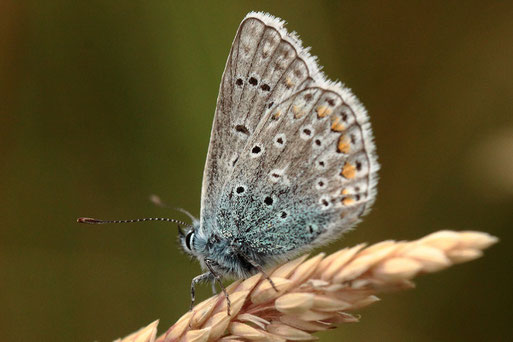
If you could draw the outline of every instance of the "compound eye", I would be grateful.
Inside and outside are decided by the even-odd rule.
[[[185,240],[186,247],[190,250],[192,250],[192,246],[194,237],[194,233],[191,229],[191,231],[187,233]]]

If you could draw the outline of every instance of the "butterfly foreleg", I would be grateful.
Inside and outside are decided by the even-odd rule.
[[[229,296],[222,282],[221,278],[213,268],[219,264],[213,260],[207,258],[203,261],[205,261],[205,265],[206,265],[210,272],[209,274],[214,278],[215,282],[217,282],[222,290],[225,296],[227,303],[227,313],[229,317],[230,315],[230,308],[231,304]]]
[[[192,310],[194,306],[195,300],[195,285],[200,282],[207,280],[212,280],[214,275],[210,272],[206,272],[193,278],[191,282],[191,301],[190,310]]]

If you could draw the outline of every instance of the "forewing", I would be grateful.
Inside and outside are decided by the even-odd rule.
[[[240,155],[248,141],[253,135],[266,110],[274,106],[295,92],[311,84],[318,73],[315,63],[308,63],[309,58],[307,51],[296,49],[300,45],[294,36],[286,33],[280,21],[266,14],[250,13],[241,23],[233,43],[222,77],[203,180],[201,217],[202,227],[206,224],[205,219],[212,216],[218,207],[222,189],[239,161]]]
[[[241,112],[236,111],[229,124],[219,121],[229,131],[224,134],[235,134],[234,125],[243,124],[251,132],[243,139],[231,138],[238,143],[223,152],[235,155],[235,160],[221,189],[217,189],[218,200],[207,223],[220,230],[222,236],[234,238],[244,246],[246,252],[255,260],[264,263],[267,257],[287,256],[326,242],[337,237],[344,231],[352,227],[369,208],[375,198],[378,165],[371,130],[365,110],[347,88],[327,80],[319,73],[305,80],[293,78],[296,68],[288,67],[284,76],[271,85],[275,91],[272,106],[262,106],[261,102],[245,95],[241,96],[239,102],[232,100],[232,107],[245,109]],[[309,70],[318,70],[314,60],[304,51],[295,38],[292,44],[293,51],[297,51],[292,65],[297,65],[300,75]],[[282,25],[271,21],[267,25]],[[293,87],[287,88],[287,83],[292,83]],[[241,92],[255,91],[250,88]]]

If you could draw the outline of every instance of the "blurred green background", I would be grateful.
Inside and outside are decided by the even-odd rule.
[[[147,197],[154,193],[170,204],[199,214],[201,178],[221,74],[238,24],[249,10],[263,10],[285,19],[319,58],[328,76],[348,84],[369,110],[382,166],[377,203],[358,229],[323,250],[331,252],[348,245],[391,239],[414,239],[439,229],[482,230],[501,237],[501,242],[486,252],[482,259],[418,279],[416,290],[382,296],[383,301],[360,311],[363,320],[320,335],[324,341],[511,341],[512,288],[513,176],[513,3],[505,2],[319,1],[315,2],[239,1],[224,2],[124,1],[5,1],[0,1],[0,218],[0,341],[108,341],[127,334],[159,318],[161,333],[188,309],[190,281],[201,268],[177,250],[175,225],[152,223],[136,225],[87,226],[75,224],[76,217],[125,218],[164,216],[185,219],[183,214],[153,206]],[[210,295],[209,285],[200,289],[201,299]]]

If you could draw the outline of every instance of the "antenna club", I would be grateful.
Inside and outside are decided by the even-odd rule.
[[[79,223],[90,224],[98,224],[102,223],[102,220],[95,219],[93,218],[81,217],[77,219],[78,224]]]

